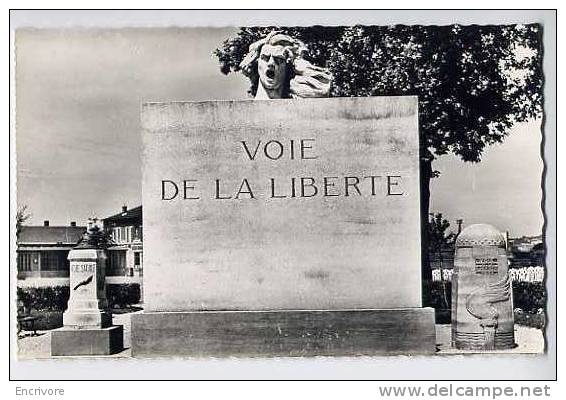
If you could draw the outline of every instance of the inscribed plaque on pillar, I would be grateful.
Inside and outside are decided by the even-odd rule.
[[[370,308],[421,307],[421,295],[418,111],[416,97],[395,97],[151,103],[144,104],[142,112],[143,145],[144,263],[145,306],[148,311],[230,310],[328,310]]]

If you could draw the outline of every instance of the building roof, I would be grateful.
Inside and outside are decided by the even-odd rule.
[[[76,244],[81,238],[86,231],[86,227],[76,226],[29,226],[23,225],[20,232],[17,240],[18,244],[56,244],[60,243],[67,244]]]
[[[109,217],[103,219],[104,224],[121,223],[131,222],[138,221],[141,225],[142,221],[142,206],[140,206],[124,211]]]

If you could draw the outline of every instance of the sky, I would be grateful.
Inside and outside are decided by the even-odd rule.
[[[18,205],[27,205],[32,217],[26,222],[34,226],[50,219],[51,225],[67,225],[71,220],[83,225],[92,216],[103,218],[117,213],[124,204],[131,208],[141,204],[141,136],[139,124],[141,102],[182,100],[187,101],[247,99],[248,80],[240,74],[224,75],[220,73],[217,60],[212,53],[225,39],[234,35],[237,29],[227,28],[126,28],[128,29],[19,30],[16,35],[16,136],[17,194]],[[479,164],[464,163],[452,155],[442,156],[434,165],[442,174],[431,183],[431,212],[441,212],[455,225],[455,219],[462,218],[465,226],[472,223],[489,223],[514,236],[541,234],[543,224],[541,178],[543,167],[540,151],[541,133],[540,120],[516,125],[503,144],[488,147]]]

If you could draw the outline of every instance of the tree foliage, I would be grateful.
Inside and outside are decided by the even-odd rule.
[[[444,218],[442,213],[431,214],[428,224],[428,244],[430,253],[437,253],[450,246],[454,243],[456,236],[454,233],[449,231],[450,225],[449,221]]]
[[[28,206],[26,205],[21,205],[23,206],[19,207],[16,213],[16,237],[18,238],[20,234],[23,224],[31,217],[31,213],[28,212]]]
[[[302,40],[310,51],[305,58],[317,65],[328,68],[333,76],[332,97],[417,95],[419,110],[421,219],[423,280],[431,279],[431,272],[428,266],[428,234],[427,223],[430,195],[430,179],[438,175],[432,164],[436,158],[451,152],[465,161],[479,162],[486,146],[503,141],[513,124],[541,116],[543,103],[542,44],[542,28],[539,24],[517,25],[469,25],[426,26],[416,25],[329,27],[242,27],[233,38],[228,38],[214,53],[220,62],[220,71],[225,74],[240,71],[239,64],[247,53],[250,44],[264,37],[274,29]],[[252,96],[257,88],[251,81],[249,92]]]
[[[97,219],[94,219],[94,223],[86,229],[87,230],[77,244],[76,248],[89,249],[105,249],[113,245],[114,243],[111,236],[109,232],[104,230],[101,226],[96,224]]]
[[[465,161],[479,162],[485,146],[503,141],[512,125],[540,115],[542,110],[542,67],[541,26],[533,24],[529,25],[447,26],[424,26],[416,25],[332,27],[263,27],[241,28],[235,37],[229,38],[215,51],[222,73],[237,72],[250,44],[276,29],[300,39],[309,47],[309,61],[329,69],[334,77],[331,97],[417,95],[419,99],[419,114],[421,141],[421,157],[424,162],[430,162],[439,156],[452,152]],[[249,93],[254,93],[256,88],[252,86]]]

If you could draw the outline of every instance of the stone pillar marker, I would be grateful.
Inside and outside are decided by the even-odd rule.
[[[52,338],[51,351],[52,355],[100,355],[111,354],[123,349],[123,326],[112,326],[112,316],[107,304],[105,285],[105,269],[106,261],[105,238],[101,228],[96,223],[96,219],[90,222],[86,233],[77,246],[69,252],[68,259],[70,263],[70,294],[67,309],[63,315],[63,327],[52,332]]]
[[[497,229],[490,225],[484,224],[475,224],[464,229],[457,238],[454,269],[452,280],[452,346],[459,349],[472,350],[497,350],[515,347],[514,336],[514,324],[511,281],[508,272],[505,238]]]

